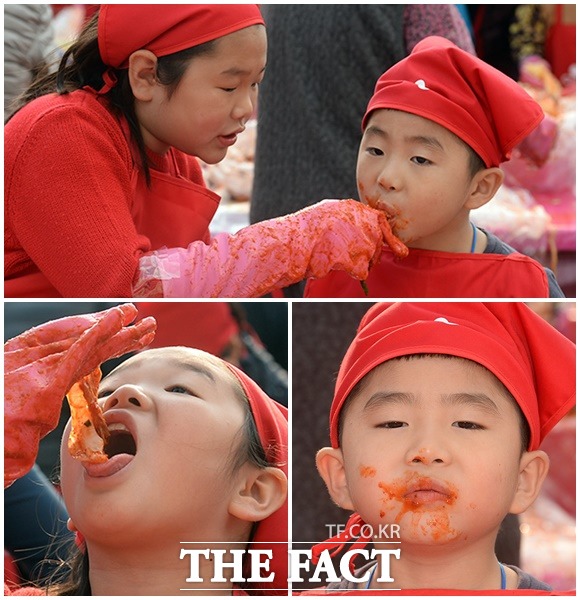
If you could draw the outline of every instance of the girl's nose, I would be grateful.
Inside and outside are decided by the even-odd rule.
[[[105,401],[103,405],[103,412],[115,408],[137,408],[143,410],[149,410],[153,407],[153,403],[151,400],[139,386],[125,384],[114,391]]]
[[[232,115],[233,119],[240,122],[245,123],[251,118],[254,112],[255,100],[255,95],[252,91],[250,93],[243,95],[236,104],[233,110]]]

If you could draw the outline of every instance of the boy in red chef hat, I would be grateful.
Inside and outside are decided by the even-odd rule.
[[[575,346],[523,303],[402,303],[374,305],[365,315],[341,365],[330,414],[331,447],[319,451],[316,464],[333,500],[341,507],[354,511],[343,534],[314,547],[312,559],[315,563],[323,550],[340,550],[352,540],[351,532],[367,531],[370,535],[355,539],[349,549],[361,548],[372,541],[378,549],[385,540],[379,535],[381,523],[400,525],[400,559],[389,561],[393,583],[380,583],[376,562],[368,563],[355,574],[366,582],[330,584],[327,589],[400,589],[422,594],[444,589],[479,590],[531,589],[549,591],[549,587],[517,568],[498,563],[493,546],[504,515],[526,511],[538,494],[549,467],[547,455],[538,448],[548,432],[575,405]]]
[[[443,38],[429,36],[416,45],[412,53],[383,74],[378,81],[362,122],[363,134],[357,166],[357,181],[361,202],[385,211],[394,233],[409,247],[409,255],[401,259],[385,247],[379,264],[372,269],[367,280],[368,294],[373,297],[466,297],[470,298],[523,297],[564,297],[552,273],[530,258],[518,253],[490,233],[477,228],[470,221],[470,211],[481,207],[492,199],[504,180],[499,164],[509,159],[513,149],[538,127],[543,118],[543,110],[515,81]],[[308,282],[305,294],[311,297],[361,297],[364,293],[359,283],[341,273],[333,272],[321,280]]]

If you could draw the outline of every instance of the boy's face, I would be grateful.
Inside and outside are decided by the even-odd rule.
[[[185,534],[195,525],[195,533],[199,538],[214,541],[216,520],[224,520],[228,512],[228,498],[233,485],[230,470],[232,454],[241,442],[245,411],[243,404],[235,395],[229,373],[215,360],[204,353],[187,349],[170,348],[148,351],[130,358],[102,381],[99,390],[100,403],[112,435],[106,450],[110,458],[105,464],[90,468],[71,458],[66,450],[67,431],[63,437],[62,460],[62,488],[69,512],[78,529],[89,539],[129,531],[133,541],[155,533],[160,541]],[[114,441],[115,429],[129,430],[136,446],[132,451],[127,439]]]
[[[519,416],[512,400],[508,399],[494,375],[479,365],[461,359],[433,357],[386,362],[372,372],[359,393],[348,406],[344,421],[341,446],[348,492],[353,509],[360,513],[364,521],[376,527],[380,524],[396,524],[400,525],[401,541],[413,544],[471,543],[475,540],[496,535],[499,524],[511,508],[517,486],[521,454]]]
[[[411,247],[456,252],[466,252],[465,227],[469,212],[464,206],[469,196],[470,187],[469,152],[465,145],[453,134],[440,125],[422,117],[396,110],[376,110],[371,116],[363,136],[358,156],[357,177],[360,198],[363,202],[386,212],[393,231],[401,240]]]

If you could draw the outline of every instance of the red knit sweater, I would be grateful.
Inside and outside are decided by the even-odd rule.
[[[6,294],[11,295],[9,281],[27,276],[31,283],[22,296],[104,297],[128,297],[132,295],[131,286],[141,254],[153,249],[147,237],[137,233],[131,214],[131,177],[133,160],[119,123],[107,108],[104,101],[83,89],[66,95],[48,95],[31,102],[16,114],[5,127],[5,270]],[[203,186],[203,179],[198,160],[172,149],[180,175]],[[169,156],[150,155],[157,170],[170,172],[173,162]],[[38,277],[39,271],[48,281]]]

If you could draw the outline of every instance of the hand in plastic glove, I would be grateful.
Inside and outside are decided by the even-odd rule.
[[[154,318],[147,318],[134,325],[128,325],[136,318],[137,310],[133,305],[127,304],[93,314],[67,317],[38,326],[8,341],[4,347],[5,382],[4,451],[5,487],[28,472],[33,465],[38,449],[39,440],[57,426],[63,399],[72,385],[82,377],[90,373],[104,361],[144,347],[152,341],[156,325]]]
[[[366,279],[370,266],[379,259],[384,242],[388,243],[398,255],[406,255],[407,248],[393,236],[384,213],[352,200],[325,200],[293,214],[259,223],[246,228],[234,235],[218,234],[209,246],[195,241],[186,249],[164,249],[146,254],[140,260],[138,277],[134,286],[134,296],[197,297],[258,297],[310,277],[321,278],[333,270],[343,270],[359,280]]]

